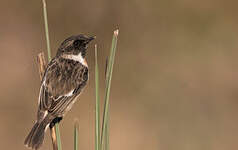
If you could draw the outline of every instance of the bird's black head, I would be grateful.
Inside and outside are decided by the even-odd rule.
[[[86,50],[88,47],[89,42],[93,40],[94,39],[96,38],[94,37],[90,37],[80,34],[81,35],[73,36],[72,36],[63,41],[60,46],[57,52],[57,56],[59,56],[63,54],[69,54],[78,55],[81,51],[81,53],[84,58],[86,54]]]

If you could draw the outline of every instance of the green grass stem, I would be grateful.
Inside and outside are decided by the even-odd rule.
[[[42,0],[43,4],[43,14],[44,18],[45,32],[46,39],[47,45],[48,59],[50,62],[51,58],[51,51],[50,46],[49,33],[48,26],[47,11],[46,4],[45,0]]]
[[[103,121],[102,125],[101,140],[101,150],[108,150],[109,148],[109,129],[108,131],[109,125],[109,99],[110,93],[111,81],[112,77],[113,67],[115,56],[117,43],[117,39],[119,30],[115,30],[113,35],[112,42],[109,59],[108,62],[106,76],[106,84],[105,97],[104,106]]]
[[[56,138],[57,142],[58,150],[62,150],[61,143],[60,133],[59,129],[59,125],[57,122],[55,125],[56,131],[55,129],[56,133]]]
[[[96,98],[95,113],[95,150],[100,150],[100,107],[99,90],[99,71],[98,67],[97,50],[97,45],[95,45],[95,94]]]
[[[78,150],[78,139],[79,125],[78,120],[75,121],[74,130],[74,150]]]

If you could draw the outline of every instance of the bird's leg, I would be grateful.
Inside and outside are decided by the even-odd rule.
[[[50,124],[50,128],[53,128],[55,124],[60,122],[62,119],[62,117],[57,117],[55,118],[54,118]]]

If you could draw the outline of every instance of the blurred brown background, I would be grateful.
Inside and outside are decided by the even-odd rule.
[[[182,0],[169,1],[163,0],[130,0],[100,0],[96,1],[88,0],[48,0],[48,15],[52,55],[54,55],[60,43],[66,38],[71,35],[82,33],[89,35],[96,35],[97,39],[89,48],[87,57],[90,68],[90,82],[80,100],[67,115],[61,124],[61,133],[63,149],[73,149],[73,124],[75,117],[79,118],[80,125],[79,150],[94,150],[94,51],[93,44],[97,43],[99,47],[99,53],[101,84],[101,99],[103,99],[104,73],[105,59],[109,52],[113,30],[119,27],[120,31],[112,83],[111,106],[110,148],[114,150],[143,150],[147,149],[156,150],[238,150],[238,121],[237,116],[238,108],[238,29],[237,8],[238,2],[226,0],[209,1],[205,0],[196,1]],[[26,150],[23,144],[23,140],[32,126],[36,116],[37,100],[40,83],[36,61],[36,57],[39,52],[46,49],[41,0],[22,1],[18,0],[2,1],[0,7],[0,66],[1,70],[0,87],[0,149],[10,149]],[[48,131],[42,149],[52,149]]]

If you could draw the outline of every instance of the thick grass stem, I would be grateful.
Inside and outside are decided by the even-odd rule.
[[[109,99],[110,93],[111,81],[112,77],[113,67],[115,56],[117,43],[117,39],[119,30],[115,30],[113,35],[112,42],[109,59],[108,64],[106,70],[107,68],[106,77],[106,83],[105,100],[104,106],[103,121],[102,125],[101,140],[101,150],[108,150],[109,148],[108,143],[109,145],[109,129],[108,131],[109,125],[109,118],[108,120],[109,112]]]

